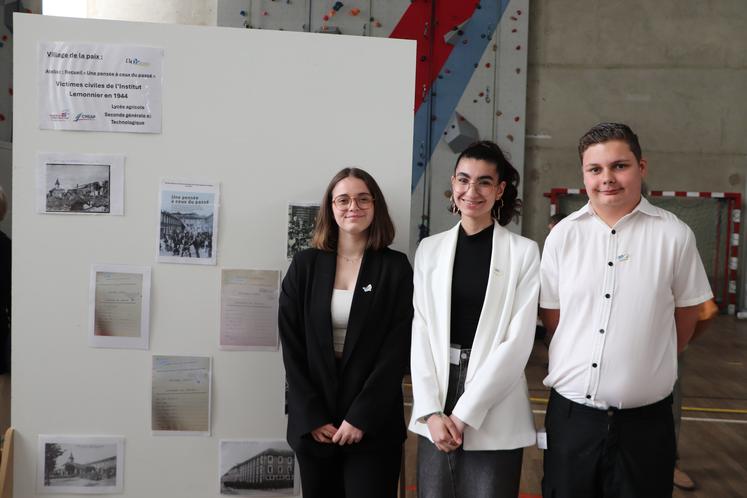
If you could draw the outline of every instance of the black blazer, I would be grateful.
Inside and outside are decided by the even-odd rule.
[[[354,291],[342,358],[339,362],[334,357],[330,308],[336,269],[336,253],[311,249],[296,254],[283,281],[279,303],[279,330],[288,385],[288,417],[287,440],[295,452],[326,457],[341,449],[338,445],[317,443],[310,435],[311,431],[330,422],[338,428],[343,419],[365,432],[359,443],[343,447],[343,451],[366,451],[402,444],[406,436],[401,383],[408,366],[413,309],[412,304],[412,270],[407,258],[403,253],[388,249],[365,252]]]

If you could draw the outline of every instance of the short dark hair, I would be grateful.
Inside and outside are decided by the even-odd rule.
[[[515,218],[520,217],[522,202],[518,197],[518,187],[520,180],[518,171],[513,167],[497,144],[491,141],[478,141],[468,146],[457,158],[454,168],[454,173],[462,158],[468,158],[485,161],[495,166],[499,182],[505,181],[506,185],[502,197],[502,205],[497,202],[493,207],[491,214],[498,221],[501,226],[505,226]],[[454,206],[452,196],[452,211]]]
[[[366,185],[374,200],[374,213],[372,222],[368,229],[368,238],[367,249],[380,250],[389,246],[393,241],[395,234],[395,228],[390,216],[384,196],[376,181],[369,173],[362,169],[353,167],[341,169],[332,179],[326,189],[321,201],[319,211],[317,215],[311,245],[318,249],[329,251],[336,251],[339,234],[339,228],[335,220],[332,208],[332,192],[337,183],[346,178],[350,177],[362,180]]]
[[[632,130],[629,126],[621,123],[616,123],[606,122],[597,124],[588,131],[580,138],[578,146],[579,157],[583,162],[583,153],[592,145],[603,143],[613,140],[620,140],[626,142],[639,163],[641,161],[642,155],[641,149],[637,135]]]

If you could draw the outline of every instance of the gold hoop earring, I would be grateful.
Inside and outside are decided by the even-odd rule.
[[[453,215],[457,215],[460,212],[456,205],[455,200],[453,194],[450,197],[450,211]]]

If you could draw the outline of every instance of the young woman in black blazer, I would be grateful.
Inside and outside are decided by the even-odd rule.
[[[406,436],[401,385],[408,361],[412,315],[412,271],[406,255],[388,248],[394,237],[394,229],[382,192],[370,174],[358,168],[345,168],[332,179],[323,196],[312,242],[313,248],[296,254],[283,281],[280,298],[279,329],[289,390],[287,440],[298,456],[304,498],[396,498],[403,442]]]

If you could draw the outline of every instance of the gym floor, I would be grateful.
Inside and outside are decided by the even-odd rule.
[[[740,321],[731,316],[718,316],[708,324],[707,330],[690,345],[684,355],[684,367],[682,372],[683,414],[679,444],[679,467],[692,477],[697,487],[692,492],[675,489],[674,498],[690,498],[747,497],[747,320]],[[526,372],[537,428],[542,427],[546,400],[550,391],[542,385],[547,363],[547,349],[541,341],[536,341]],[[534,498],[541,496],[542,452],[535,447],[525,448],[521,488],[521,498]],[[410,433],[405,448],[405,469],[404,488],[406,498],[416,498],[416,437]],[[409,378],[405,380],[406,405],[411,402]],[[408,418],[410,406],[405,406]]]

